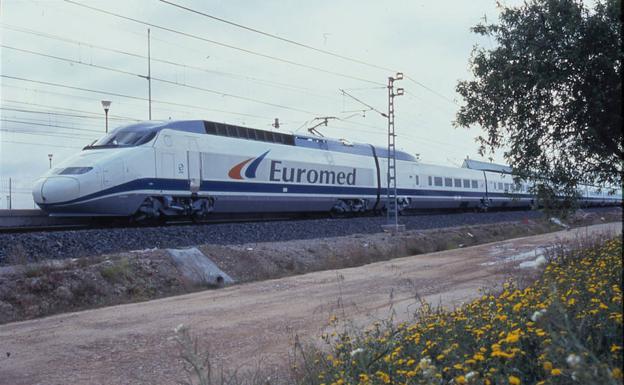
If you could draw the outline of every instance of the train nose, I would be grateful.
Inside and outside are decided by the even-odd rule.
[[[33,189],[33,196],[36,203],[47,204],[65,202],[79,197],[80,191],[80,186],[79,181],[70,177],[54,176],[38,180]]]

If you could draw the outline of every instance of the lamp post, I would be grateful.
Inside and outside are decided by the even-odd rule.
[[[49,167],[51,170],[52,162],[53,154],[48,154],[49,162]]]
[[[106,126],[106,134],[108,131],[108,113],[111,103],[111,101],[103,100],[101,102],[103,108],[105,112]]]

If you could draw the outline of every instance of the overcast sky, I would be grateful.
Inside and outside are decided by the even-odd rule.
[[[281,121],[280,131],[303,133],[319,121],[313,118],[329,116],[338,118],[319,130],[326,136],[385,145],[387,121],[378,113],[342,94],[340,88],[379,111],[387,111],[387,79],[397,70],[412,78],[395,83],[407,93],[395,99],[397,147],[420,156],[423,162],[456,166],[467,156],[480,160],[474,138],[481,133],[477,127],[470,130],[454,128],[452,122],[461,101],[455,91],[457,80],[470,78],[468,59],[475,44],[491,48],[492,42],[472,34],[468,29],[485,18],[493,22],[498,14],[494,0],[404,1],[230,1],[170,0],[175,3],[252,28],[370,64],[359,64],[255,33],[156,1],[74,0],[78,3],[155,25],[151,28],[152,119],[204,119],[270,130],[274,117]],[[53,154],[53,166],[103,134],[105,123],[100,100],[111,100],[109,128],[148,118],[148,81],[140,76],[147,75],[147,25],[59,0],[5,0],[1,2],[1,19],[0,208],[6,208],[9,177],[14,183],[13,208],[32,208],[31,183],[49,167],[48,154]],[[186,36],[157,27],[163,27],[196,37]],[[494,161],[504,162],[500,153]]]

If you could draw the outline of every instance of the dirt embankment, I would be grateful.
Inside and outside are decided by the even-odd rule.
[[[321,343],[319,336],[337,329],[327,321],[334,315],[356,328],[392,316],[398,322],[412,320],[420,298],[431,303],[451,307],[481,295],[479,289],[486,287],[496,290],[510,271],[526,271],[532,274],[539,273],[537,269],[516,269],[522,261],[538,260],[535,253],[547,246],[605,234],[612,236],[621,232],[620,222],[567,231],[545,234],[416,256],[394,259],[341,270],[327,270],[277,279],[261,281],[140,303],[109,307],[8,324],[0,326],[0,383],[13,385],[30,384],[64,385],[101,384],[173,384],[185,379],[178,348],[172,339],[176,325],[185,324],[199,340],[199,350],[208,349],[215,372],[245,374],[247,368],[255,375],[254,369],[270,369],[271,384],[292,383],[288,381],[276,381],[274,374],[286,373],[295,340],[312,343]]]
[[[166,250],[151,249],[96,257],[46,261],[31,264],[0,267],[0,324],[70,311],[147,300],[206,289],[189,281],[182,276]],[[199,245],[199,249],[237,282],[246,282],[269,279],[323,270],[358,266],[399,257],[453,249],[500,240],[560,230],[560,226],[546,220],[535,221],[528,220],[520,222],[460,227],[435,230],[410,231],[393,235],[382,233],[321,239],[225,246]],[[580,211],[567,222],[571,227],[621,220],[621,210],[615,209],[599,215]]]

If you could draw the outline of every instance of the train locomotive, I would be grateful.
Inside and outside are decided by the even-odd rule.
[[[113,216],[132,217],[138,220],[165,217],[207,218],[211,213],[300,213],[310,212],[359,213],[384,210],[386,206],[386,174],[388,155],[387,149],[372,145],[320,137],[288,134],[201,120],[145,122],[119,127],[49,171],[35,182],[33,189],[34,200],[41,209],[53,216]],[[424,164],[408,153],[396,151],[397,208],[401,212],[412,209],[427,209],[529,207],[535,204],[529,183],[516,183],[508,167],[467,160],[461,168],[446,167]],[[621,204],[621,195],[610,195],[591,186],[582,186],[582,203],[589,205]]]

